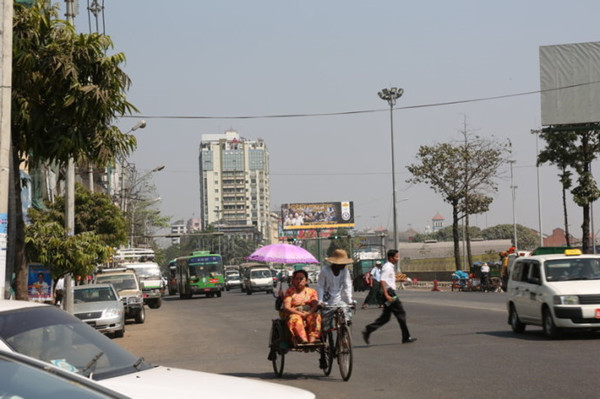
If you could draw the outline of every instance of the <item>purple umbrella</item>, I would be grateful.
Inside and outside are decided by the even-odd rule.
[[[247,258],[249,260],[266,262],[283,263],[319,263],[315,257],[309,252],[301,247],[284,243],[279,243],[275,244],[267,245],[258,249]]]

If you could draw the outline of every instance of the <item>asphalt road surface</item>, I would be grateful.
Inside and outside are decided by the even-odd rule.
[[[326,378],[318,367],[318,353],[289,353],[286,357],[283,377],[277,379],[266,356],[271,319],[276,317],[273,296],[262,293],[247,295],[237,290],[223,293],[221,298],[195,297],[189,300],[180,300],[178,296],[165,297],[161,309],[148,309],[146,324],[128,324],[125,337],[115,341],[151,363],[251,378],[298,387],[312,391],[320,398],[592,398],[600,396],[600,383],[597,371],[600,364],[600,333],[569,334],[560,340],[550,341],[543,337],[541,328],[528,326],[524,334],[516,335],[511,332],[505,308],[505,293],[437,292],[409,289],[398,292],[408,314],[410,333],[419,340],[411,344],[401,344],[401,334],[395,319],[372,334],[369,347],[362,341],[361,330],[379,315],[380,309],[357,310],[353,324],[354,367],[351,379],[343,383],[336,363],[330,376]],[[356,298],[360,304],[365,293],[357,293]]]

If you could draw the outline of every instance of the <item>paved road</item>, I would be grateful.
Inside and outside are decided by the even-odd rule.
[[[128,349],[153,363],[253,378],[309,389],[322,398],[481,398],[597,398],[600,385],[597,375],[599,334],[576,334],[557,341],[548,341],[542,335],[540,327],[529,327],[524,335],[514,335],[506,321],[505,294],[470,292],[440,292],[405,290],[399,292],[408,313],[409,328],[418,341],[413,344],[401,345],[399,328],[394,320],[373,334],[370,346],[363,344],[360,330],[379,315],[379,309],[357,310],[353,330],[355,362],[352,378],[347,382],[342,381],[335,366],[331,377],[325,377],[318,368],[318,356],[314,354],[292,353],[287,356],[283,379],[276,378],[267,359],[267,343],[271,317],[276,317],[272,297],[264,294],[247,295],[237,292],[225,292],[222,298],[181,300],[177,297],[167,297],[160,309],[148,311],[146,324],[128,324],[125,338],[115,340]],[[359,304],[364,293],[358,293]]]

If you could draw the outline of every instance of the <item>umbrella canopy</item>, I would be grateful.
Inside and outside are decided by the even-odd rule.
[[[266,262],[283,263],[319,263],[317,259],[309,252],[301,247],[284,243],[279,243],[275,244],[267,245],[258,249],[247,258],[249,260]]]

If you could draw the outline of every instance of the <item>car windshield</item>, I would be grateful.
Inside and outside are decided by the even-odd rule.
[[[231,274],[227,274],[227,278],[231,280],[239,280],[240,278],[239,274],[237,273],[229,273]]]
[[[151,265],[153,266],[136,266],[136,267],[132,269],[135,271],[139,278],[145,279],[154,278],[158,279],[161,276],[159,267],[155,265]]]
[[[600,279],[600,258],[562,258],[555,260],[549,260],[544,263],[544,268],[546,280],[550,282],[562,281],[585,280],[593,280]]]
[[[81,302],[94,302],[113,301],[117,300],[113,290],[109,287],[98,287],[88,288],[84,286],[82,287],[77,287],[74,291],[74,300]]]
[[[254,278],[271,278],[271,272],[268,270],[256,270],[251,272],[251,277]]]
[[[23,354],[87,376],[93,371],[93,379],[100,380],[131,373],[152,367],[124,349],[96,330],[63,310],[52,306],[45,306],[22,309],[0,313],[0,338],[15,351]]]
[[[119,292],[125,290],[133,290],[137,289],[135,278],[133,275],[125,276],[103,276],[101,275],[96,277],[96,283],[108,283],[112,284],[115,289]]]

